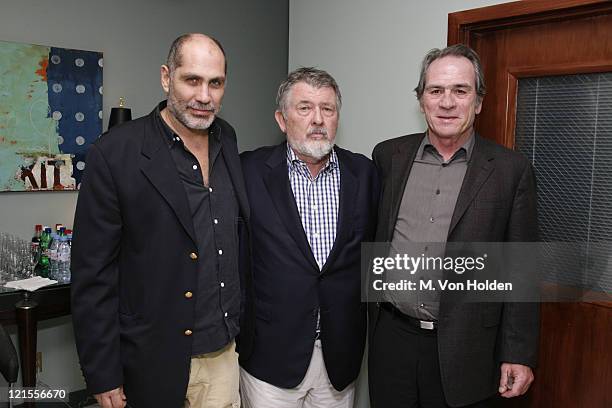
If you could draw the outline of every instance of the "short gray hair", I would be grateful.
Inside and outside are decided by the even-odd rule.
[[[418,84],[414,91],[416,92],[417,98],[420,100],[424,92],[426,84],[426,74],[429,67],[435,60],[448,56],[463,57],[467,58],[472,63],[475,74],[475,89],[479,102],[482,100],[486,93],[486,87],[481,63],[478,54],[471,48],[463,44],[457,44],[441,49],[433,49],[428,52],[424,58],[421,65],[421,70]]]
[[[285,80],[280,85],[277,94],[276,102],[277,104],[277,110],[284,114],[286,112],[288,95],[294,85],[298,83],[303,82],[315,88],[329,87],[335,92],[336,98],[336,108],[339,112],[342,104],[342,99],[339,87],[335,80],[328,72],[312,67],[301,67],[291,72]]]

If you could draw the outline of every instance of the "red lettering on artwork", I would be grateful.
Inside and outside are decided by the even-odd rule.
[[[46,169],[46,167],[44,163],[41,163],[40,170],[40,174],[41,188],[43,189],[47,189]]]
[[[39,188],[33,173],[30,168],[23,168],[22,166],[21,173],[21,178],[24,182],[27,177],[29,179],[32,186],[32,189],[37,189]]]
[[[48,164],[52,164],[54,167],[54,174],[53,189],[56,190],[64,190],[64,186],[61,184],[60,179],[60,167],[65,164],[65,162],[61,160],[58,160],[54,161],[48,161]]]
[[[34,171],[35,163],[27,167],[21,167],[21,172],[20,177],[24,182],[28,179],[31,185],[30,190],[48,190],[49,188],[47,181],[47,172],[49,167],[53,167],[53,184],[51,188],[54,190],[65,190],[66,188],[61,182],[61,168],[67,165],[65,160],[54,158],[40,160],[40,178],[38,178]]]

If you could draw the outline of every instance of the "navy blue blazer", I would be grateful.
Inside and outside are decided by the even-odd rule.
[[[357,378],[361,365],[366,335],[366,306],[360,299],[360,265],[361,243],[372,240],[374,236],[379,195],[379,180],[373,163],[365,156],[335,147],[340,169],[340,198],[336,239],[323,270],[319,270],[303,229],[290,184],[286,159],[286,143],[241,154],[243,171],[251,212],[251,267],[255,302],[255,323],[252,332],[241,331],[241,338],[250,337],[253,353],[240,355],[242,367],[257,378],[279,387],[292,388],[298,385],[305,376],[313,352],[318,306],[321,314],[321,339],[325,364],[332,384],[337,390],[342,390]]]
[[[76,343],[82,369],[90,392],[99,393],[124,385],[128,404],[133,408],[182,407],[189,379],[192,337],[185,334],[185,330],[194,327],[196,297],[186,297],[184,292],[197,290],[198,269],[201,259],[189,255],[197,252],[195,228],[184,189],[169,151],[155,125],[154,112],[148,115],[114,128],[95,142],[89,149],[86,170],[78,199],[74,224],[75,232],[72,250],[72,311]],[[233,128],[226,121],[216,118],[221,130],[222,150],[239,204],[240,216],[234,220],[237,236],[248,231],[248,206]],[[248,280],[241,279],[244,300],[249,291]],[[237,308],[228,312],[236,315],[241,312]],[[241,308],[249,310],[243,301]]]

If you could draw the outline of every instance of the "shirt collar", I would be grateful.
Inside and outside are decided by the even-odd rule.
[[[466,161],[470,160],[474,145],[475,141],[475,134],[473,131],[471,135],[466,141],[457,151],[453,156],[453,158],[461,151],[465,152]],[[439,154],[436,148],[431,142],[429,138],[428,132],[426,132],[425,136],[421,142],[416,157],[422,159],[425,148],[432,146],[431,147],[435,152]],[[449,161],[453,159],[451,157]]]
[[[290,170],[296,170],[299,168],[305,168],[307,167],[305,162],[299,159],[297,155],[287,142],[287,164]],[[332,171],[338,168],[338,159],[334,148],[332,148],[325,165],[319,174]]]

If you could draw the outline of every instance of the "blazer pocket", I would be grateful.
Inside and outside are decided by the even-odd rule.
[[[128,313],[123,311],[119,311],[119,319],[120,323],[127,323],[132,324],[130,323],[140,322],[143,320],[141,316],[138,315],[133,313]]]
[[[499,209],[507,207],[505,201],[501,200],[476,200],[475,203],[475,208],[480,209]]]

